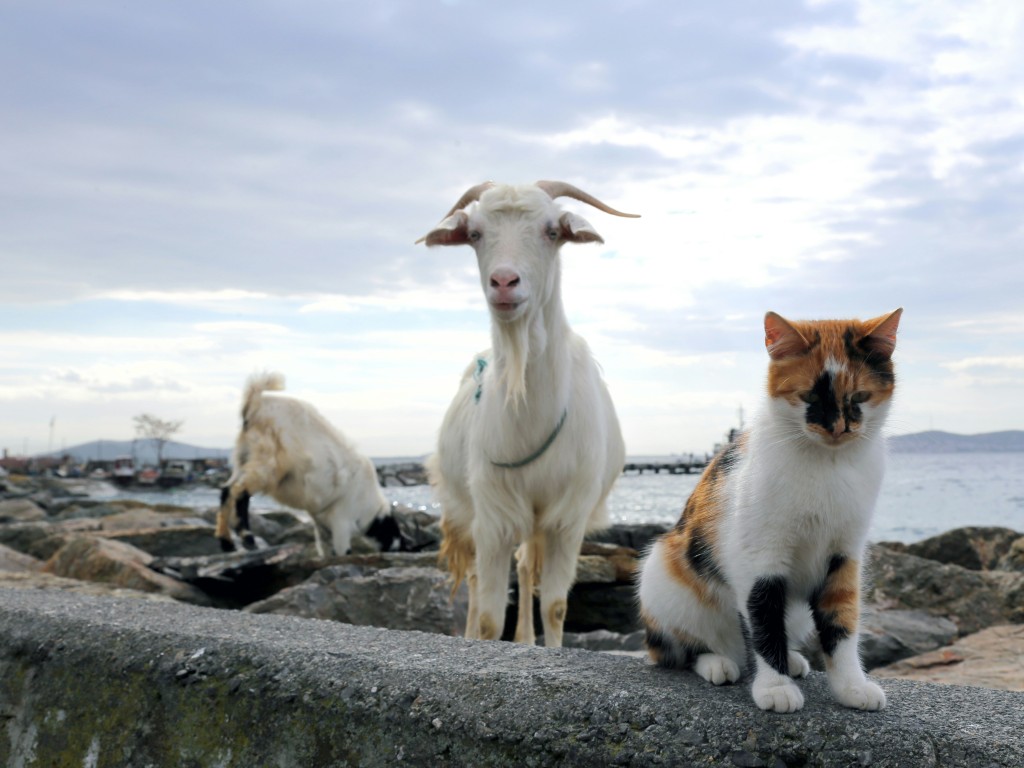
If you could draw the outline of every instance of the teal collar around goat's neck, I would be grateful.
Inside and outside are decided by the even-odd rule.
[[[542,445],[534,452],[525,458],[521,460],[513,462],[499,462],[491,461],[492,465],[499,468],[512,469],[520,468],[528,465],[541,457],[554,442],[562,428],[567,418],[567,409],[564,409],[562,415],[554,430]]]
[[[534,452],[522,460],[511,462],[490,462],[494,467],[509,469],[516,469],[526,466],[540,458],[554,442],[565,423],[567,416],[567,407],[563,412],[555,428],[543,444]],[[483,390],[483,374],[487,366],[487,360],[479,357],[476,361],[476,368],[473,374],[473,378],[477,385],[474,395],[474,403],[479,403]]]

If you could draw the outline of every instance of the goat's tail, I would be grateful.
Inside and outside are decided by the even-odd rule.
[[[247,381],[243,399],[242,414],[243,421],[247,420],[249,415],[258,402],[260,395],[265,391],[279,391],[285,389],[285,379],[283,374],[279,372],[266,372],[258,374],[252,374]]]
[[[466,579],[475,564],[475,546],[469,531],[454,525],[443,516],[440,522],[442,537],[438,558],[439,562],[446,566],[451,575],[453,596],[462,582]]]

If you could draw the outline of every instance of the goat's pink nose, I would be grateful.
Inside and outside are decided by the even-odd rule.
[[[490,286],[499,290],[505,290],[514,288],[520,284],[520,277],[517,273],[510,269],[504,268],[499,268],[492,272],[489,279]]]

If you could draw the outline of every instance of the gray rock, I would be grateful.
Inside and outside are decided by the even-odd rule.
[[[174,598],[201,605],[212,605],[210,598],[200,590],[169,576],[152,571],[148,566],[153,560],[152,556],[126,543],[95,536],[82,535],[73,537],[50,558],[45,567],[46,572],[59,576],[87,581],[103,582],[137,590],[162,593]]]
[[[989,626],[1024,622],[1024,604],[1020,601],[1024,588],[1024,573],[1010,573],[994,571],[973,571],[959,566],[944,564],[889,549],[882,546],[875,546],[870,556],[868,587],[866,598],[884,609],[922,610],[934,615],[947,617],[956,624],[960,635],[970,634]]]
[[[1024,625],[1003,625],[989,628],[962,638],[953,645],[911,657],[872,671],[875,677],[900,678],[952,685],[966,685],[1013,691],[1024,691]]]
[[[868,610],[865,614],[861,624],[860,644],[861,656],[866,669],[870,669],[929,651],[952,643],[958,636],[957,625],[948,619],[922,611],[894,610]]]
[[[66,542],[67,536],[65,532],[46,522],[0,525],[0,543],[24,554],[46,561]]]
[[[41,571],[44,565],[43,561],[1,544],[0,545],[0,571],[11,572],[34,572]]]
[[[653,539],[665,532],[669,528],[661,524],[617,524],[606,529],[594,532],[588,535],[587,540],[592,541],[610,543],[618,546],[631,548],[641,554],[646,551]]]
[[[34,501],[27,498],[0,500],[0,523],[23,522],[33,522],[45,520],[47,516],[46,510]]]
[[[114,531],[101,534],[112,540],[123,541],[156,557],[188,557],[221,554],[221,546],[215,536],[213,527],[204,523],[200,525],[183,525]]]
[[[908,545],[898,545],[894,547],[913,555],[942,563],[957,565],[970,570],[991,570],[1000,568],[1000,562],[1009,551],[1014,541],[1021,538],[1021,534],[1008,528],[992,527],[960,527]]]
[[[415,630],[453,635],[459,632],[450,597],[450,585],[445,573],[435,568],[412,567],[371,570],[355,565],[334,565],[319,570],[304,583],[284,590],[267,599],[248,606],[245,610],[252,613],[273,613],[332,620],[356,625]]]

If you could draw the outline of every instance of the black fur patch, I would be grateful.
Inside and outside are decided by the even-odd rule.
[[[669,669],[687,669],[691,668],[698,654],[707,651],[703,649],[698,649],[682,643],[658,631],[646,626],[645,631],[645,639],[647,647],[654,651],[659,665]]]
[[[786,582],[782,576],[766,576],[758,579],[753,586],[747,601],[752,644],[755,652],[780,674],[788,675],[788,649],[785,625],[786,593]]]
[[[220,493],[220,505],[223,506],[226,502],[229,496],[230,492],[230,486],[222,486]]]
[[[237,529],[240,532],[250,530],[249,504],[251,496],[247,491],[243,491],[236,500],[236,512],[238,520]]]
[[[826,371],[819,376],[810,392],[813,401],[807,404],[805,418],[808,423],[817,424],[831,432],[840,414],[833,385],[832,374]]]
[[[698,575],[706,579],[712,578],[724,582],[724,577],[716,561],[711,547],[700,528],[695,528],[691,533],[687,556],[691,566]]]
[[[377,541],[382,552],[390,551],[397,540],[400,549],[404,551],[402,533],[398,523],[391,514],[375,517],[365,532],[367,536],[373,538]]]
[[[890,385],[894,381],[894,370],[891,358],[887,351],[880,349],[876,341],[869,336],[857,338],[854,328],[850,327],[844,333],[844,343],[847,355],[852,361],[866,365],[878,379]]]

